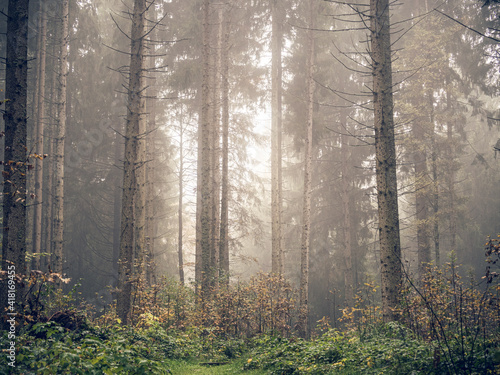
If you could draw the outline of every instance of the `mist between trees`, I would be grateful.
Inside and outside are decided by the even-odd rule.
[[[219,334],[250,337],[265,331],[308,338],[317,334],[316,324],[347,331],[374,322],[399,322],[423,339],[436,341],[451,373],[470,359],[455,359],[447,333],[454,328],[444,320],[448,310],[432,306],[432,300],[453,290],[451,305],[464,297],[482,313],[449,307],[453,313],[477,317],[477,326],[486,322],[498,307],[498,243],[495,238],[500,231],[500,177],[499,20],[498,1],[280,0],[261,1],[157,0],[104,1],[0,0],[0,33],[3,168],[3,217],[2,270],[6,277],[9,266],[15,266],[17,330],[48,319],[63,308],[63,297],[79,286],[78,302],[93,319],[109,319],[122,325],[141,326],[146,316],[172,327],[215,327]],[[2,309],[9,307],[7,278],[2,285]],[[225,300],[227,312],[214,312]],[[230,304],[245,300],[239,311]],[[469,289],[457,281],[468,277]],[[175,315],[168,312],[175,298]],[[498,333],[498,324],[488,328]]]

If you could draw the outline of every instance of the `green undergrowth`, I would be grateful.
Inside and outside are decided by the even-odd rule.
[[[0,374],[89,374],[172,374],[171,366],[178,369],[184,367],[178,363],[185,364],[208,361],[228,362],[241,357],[245,347],[243,340],[224,340],[216,337],[207,329],[195,329],[185,332],[167,332],[159,326],[130,329],[117,326],[103,328],[87,326],[76,331],[70,331],[52,322],[35,324],[16,338],[16,365],[15,370],[8,365],[7,354],[0,356]],[[8,348],[9,341],[6,333],[2,336],[0,344],[2,348]]]
[[[363,331],[353,331],[346,333],[330,330],[320,337],[309,341],[292,338],[265,336],[253,340],[253,347],[245,364],[244,369],[264,369],[270,375],[333,374],[399,374],[403,375],[432,374],[498,374],[500,369],[500,349],[494,345],[483,351],[478,351],[474,362],[467,365],[447,361],[434,343],[424,341],[415,337],[411,331],[396,323],[377,325]]]
[[[0,359],[0,374],[180,374],[246,374],[250,375],[265,374],[277,375],[326,374],[443,374],[451,373],[478,374],[496,374],[500,364],[498,347],[491,347],[489,352],[478,352],[474,367],[462,372],[460,367],[451,368],[433,344],[417,338],[410,331],[399,324],[393,323],[371,327],[362,331],[340,332],[333,329],[314,339],[307,341],[292,337],[288,338],[269,335],[258,336],[248,339],[239,339],[217,336],[212,330],[194,328],[184,331],[167,331],[158,324],[147,328],[130,329],[117,326],[102,328],[86,325],[74,331],[70,331],[52,322],[35,324],[16,338],[16,367],[13,371],[8,365],[5,353]],[[1,342],[2,349],[8,347],[7,337],[3,334]]]

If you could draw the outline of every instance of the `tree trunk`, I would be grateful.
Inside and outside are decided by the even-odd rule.
[[[54,272],[63,275],[63,243],[64,239],[63,235],[64,227],[64,150],[66,133],[67,91],[68,63],[69,29],[69,0],[62,0],[62,20],[60,46],[60,60],[57,120],[56,127],[54,156],[55,160],[54,183],[54,209],[53,213],[54,217],[53,223],[54,253]]]
[[[148,97],[146,101],[146,110],[148,118],[146,140],[147,144],[145,154],[145,189],[146,193],[145,204],[145,229],[144,270],[146,282],[150,285],[153,283],[155,271],[154,252],[155,227],[156,217],[155,203],[156,199],[155,188],[156,183],[155,178],[156,144],[155,140],[156,134],[156,103],[158,90],[156,84],[156,58],[153,56],[149,58],[149,66],[150,84],[148,90]],[[155,46],[153,42],[150,45],[150,54],[155,55]],[[153,39],[156,39],[156,32],[153,30]],[[152,15],[154,22],[156,17]]]
[[[222,152],[221,201],[220,238],[219,258],[220,264],[220,277],[222,282],[227,285],[229,284],[230,271],[229,266],[229,184],[228,175],[229,153],[229,37],[230,27],[229,14],[230,10],[226,7],[223,24],[224,28],[222,47],[222,59],[221,63],[222,69],[221,73],[222,83]]]
[[[10,0],[8,8],[7,35],[7,47],[5,92],[7,100],[4,113],[5,129],[3,203],[2,270],[7,273],[7,277],[3,278],[0,299],[1,313],[5,321],[13,316],[5,317],[5,311],[9,314],[23,314],[24,283],[20,281],[20,277],[26,274],[26,210],[27,114],[27,84],[28,62],[27,50],[28,36],[28,0]],[[8,285],[10,280],[14,280],[14,284]]]
[[[179,190],[178,213],[178,259],[179,277],[181,285],[185,284],[184,275],[183,252],[183,198],[184,190],[183,181],[184,175],[183,134],[183,118],[182,103],[181,105],[180,118],[179,129],[179,153],[180,157],[179,164]]]
[[[307,86],[308,92],[307,126],[306,130],[304,164],[304,179],[303,202],[303,217],[301,241],[301,268],[298,327],[299,335],[305,339],[308,335],[308,322],[309,270],[310,243],[311,221],[311,174],[312,152],[312,140],[314,116],[314,96],[315,86],[314,77],[315,55],[314,25],[315,13],[314,0],[309,0],[309,19],[308,42],[309,46]]]
[[[46,268],[53,270],[55,257],[53,253],[54,245],[54,222],[53,218],[54,206],[54,173],[55,167],[54,148],[54,141],[57,122],[57,118],[58,88],[57,84],[58,74],[57,70],[58,52],[57,43],[53,43],[52,50],[52,68],[50,89],[51,93],[50,100],[50,126],[47,133],[48,136],[46,140],[48,157],[47,162],[48,165],[43,169],[46,175],[45,192],[46,190],[45,221],[45,250],[49,255],[46,259]],[[56,28],[56,33],[60,32],[60,28]],[[56,37],[56,41],[60,39]]]
[[[140,270],[134,269],[134,257],[140,256],[144,243],[144,217],[143,212],[136,212],[144,202],[144,195],[140,190],[144,188],[144,181],[141,175],[144,171],[143,154],[144,148],[140,139],[145,136],[143,119],[144,109],[143,91],[144,87],[144,39],[146,0],[135,0],[131,36],[131,52],[128,93],[128,98],[125,143],[123,188],[122,204],[119,273],[117,304],[117,313],[123,325],[129,324],[131,307],[132,285]]]
[[[379,225],[378,229],[380,242],[382,305],[384,322],[397,320],[395,309],[398,305],[401,282],[401,254],[399,224],[398,199],[396,168],[396,159],[394,131],[391,52],[389,0],[370,0],[371,23],[370,27],[371,37],[371,52],[373,75],[374,115],[376,159],[376,171],[378,206]]]
[[[201,291],[201,298],[203,302],[208,296],[210,292],[211,258],[211,243],[210,239],[211,227],[211,162],[210,158],[211,154],[210,146],[210,91],[210,44],[209,46],[210,35],[209,0],[203,0],[203,44],[202,59],[203,63],[202,92],[202,104],[199,129],[199,147],[200,149],[198,162],[200,165],[200,174],[198,178],[201,184],[200,198],[198,209],[200,210],[199,225],[197,232],[199,238],[201,269],[200,267]]]
[[[44,7],[44,2],[40,1],[40,21],[38,44],[38,66],[37,109],[36,124],[35,147],[35,187],[34,192],[35,196],[34,203],[33,234],[33,253],[42,253],[42,224],[43,166],[44,142],[45,101],[45,88],[46,44],[46,32],[47,20]],[[40,269],[40,255],[34,257],[33,269]]]
[[[447,120],[447,160],[448,166],[446,174],[446,182],[448,190],[448,210],[450,241],[450,251],[456,251],[456,222],[455,199],[455,159],[453,139],[453,124],[451,120]],[[449,78],[447,78],[446,100],[447,112],[447,116],[452,116],[452,108]]]
[[[435,265],[439,267],[440,263],[440,247],[439,224],[439,189],[437,165],[437,152],[438,152],[435,140],[435,131],[434,106],[433,95],[431,91],[429,94],[430,108],[431,110],[430,117],[432,133],[431,139],[432,139],[431,144],[432,150],[431,157],[432,179],[432,196],[433,226],[433,237],[435,257]]]
[[[113,275],[118,281],[119,269],[120,249],[121,227],[121,208],[123,191],[122,190],[123,175],[122,170],[119,165],[123,158],[123,150],[124,146],[122,142],[121,129],[116,132],[115,139],[114,162],[117,171],[114,180],[113,205]]]
[[[284,262],[283,256],[282,223],[282,60],[281,56],[282,44],[282,30],[281,11],[278,7],[278,0],[271,0],[272,26],[272,38],[271,42],[272,54],[272,101],[271,105],[272,109],[271,149],[271,181],[272,237],[272,272],[279,275],[283,274]]]
[[[345,268],[344,273],[345,295],[345,304],[349,307],[354,307],[354,277],[352,263],[352,246],[351,229],[350,206],[350,191],[351,185],[348,175],[348,159],[349,155],[348,146],[348,140],[346,135],[342,134],[341,139],[341,150],[342,172],[342,202],[343,222],[344,258]]]
[[[417,225],[417,247],[418,269],[419,276],[421,280],[428,270],[431,260],[429,230],[429,217],[428,196],[427,192],[430,185],[427,166],[426,139],[425,135],[424,124],[414,121],[412,129],[414,138],[416,142],[416,149],[414,153],[415,192],[416,217]]]
[[[220,136],[221,104],[221,69],[222,47],[222,37],[223,25],[222,21],[223,5],[217,4],[218,10],[214,11],[216,19],[214,24],[218,26],[213,28],[214,45],[216,46],[216,51],[214,55],[212,98],[213,117],[212,122],[211,167],[212,174],[211,215],[211,258],[210,262],[211,274],[211,284],[214,289],[218,289],[219,273],[219,260],[220,256],[219,252],[220,246],[219,240],[220,232],[220,202],[221,182],[220,159],[221,155]]]

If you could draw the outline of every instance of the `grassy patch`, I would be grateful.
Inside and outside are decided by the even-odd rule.
[[[201,365],[200,362],[186,361],[170,361],[167,365],[173,375],[189,375],[193,374],[204,375],[225,375],[242,374],[253,375],[268,374],[268,372],[261,369],[245,370],[243,368],[246,360],[239,359],[237,360],[233,360],[227,364],[224,365],[214,366]]]

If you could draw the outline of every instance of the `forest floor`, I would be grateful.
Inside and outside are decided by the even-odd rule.
[[[238,359],[236,360],[232,360],[226,363],[219,365],[206,365],[205,362],[179,361],[171,362],[167,365],[169,369],[173,375],[189,375],[193,374],[202,375],[227,375],[240,374],[255,375],[266,374],[269,372],[262,370],[243,370],[245,360]]]

